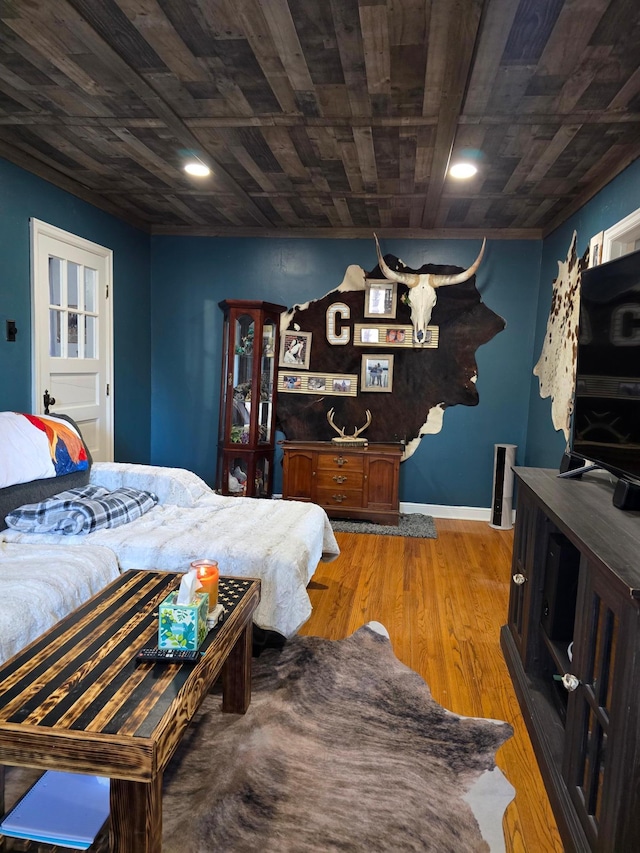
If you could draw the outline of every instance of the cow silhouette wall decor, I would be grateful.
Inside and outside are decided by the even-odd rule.
[[[484,249],[484,242],[479,256],[468,270],[453,266],[426,264],[414,271],[393,255],[379,256],[380,262],[368,273],[356,265],[349,266],[341,284],[321,298],[292,308],[281,316],[281,331],[294,330],[313,333],[308,380],[302,372],[302,393],[286,391],[280,380],[277,404],[277,421],[288,440],[330,440],[333,434],[326,413],[333,407],[337,423],[356,424],[364,422],[367,410],[371,411],[371,424],[366,431],[369,442],[401,442],[405,444],[404,460],[413,453],[424,435],[437,433],[442,429],[444,410],[453,405],[478,405],[476,350],[505,328],[505,321],[482,302],[475,277]],[[391,393],[371,393],[360,380],[362,359],[373,352],[392,355],[393,382]],[[365,311],[365,294],[375,282],[394,281],[397,293],[392,316],[377,320]],[[412,318],[411,298],[426,276],[436,276],[433,299],[429,293],[430,315],[417,331]],[[336,375],[354,377],[358,392],[348,396],[328,394],[329,378]]]

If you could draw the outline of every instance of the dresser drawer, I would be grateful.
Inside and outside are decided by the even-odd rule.
[[[318,472],[325,470],[344,473],[351,472],[357,472],[362,473],[364,468],[364,460],[362,455],[341,451],[338,448],[334,451],[319,453],[317,457],[317,462]]]
[[[316,485],[318,489],[337,489],[363,490],[364,472],[345,468],[339,469],[330,469],[326,470],[318,469],[316,476]]]
[[[316,499],[318,504],[326,508],[361,508],[363,504],[363,494],[362,490],[350,489],[346,489],[341,486],[337,486],[333,488],[318,488],[316,494]]]

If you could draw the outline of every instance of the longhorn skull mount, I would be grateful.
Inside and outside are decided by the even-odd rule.
[[[457,274],[416,273],[391,270],[384,261],[377,236],[374,231],[379,267],[385,278],[405,285],[412,290],[403,300],[411,310],[411,321],[414,328],[414,348],[426,346],[430,341],[427,329],[431,319],[431,315],[437,300],[437,288],[442,286],[459,284],[468,280],[474,275],[480,264],[485,250],[486,238],[483,242],[479,255],[469,268]]]
[[[339,428],[335,425],[334,418],[334,408],[332,407],[327,413],[327,419],[332,428],[338,433],[338,437],[332,438],[332,443],[339,444],[343,446],[368,446],[368,440],[364,438],[357,437],[370,425],[372,418],[370,410],[366,410],[367,421],[361,428],[355,428],[353,435],[345,435],[346,427]]]

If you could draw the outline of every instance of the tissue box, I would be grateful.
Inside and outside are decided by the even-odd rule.
[[[209,597],[207,593],[196,593],[196,599],[194,603],[184,605],[175,603],[179,592],[175,591],[168,595],[160,605],[159,610],[159,623],[158,646],[162,648],[197,650],[203,641],[207,633],[207,621]]]

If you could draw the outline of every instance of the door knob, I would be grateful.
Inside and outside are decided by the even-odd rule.
[[[49,406],[53,406],[56,402],[55,398],[50,396],[48,391],[46,388],[43,396],[44,410],[44,414],[49,414]]]

